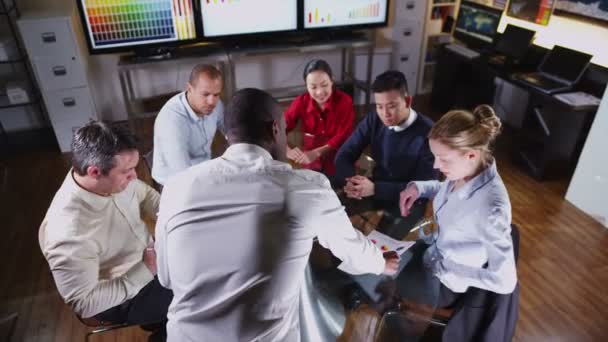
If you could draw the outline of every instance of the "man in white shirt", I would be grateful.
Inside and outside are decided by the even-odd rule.
[[[205,64],[200,64],[193,67],[187,86],[187,90],[172,97],[161,109],[155,121],[154,129],[152,177],[158,184],[163,185],[170,176],[191,166],[207,160],[211,159],[211,146],[217,129],[224,135],[223,116],[224,106],[220,99],[221,92],[223,85],[222,76],[219,70],[213,66]]]
[[[300,340],[298,306],[304,273],[314,238],[342,261],[339,268],[350,273],[395,274],[399,261],[398,257],[387,257],[358,231],[354,229],[325,175],[309,170],[295,170],[286,162],[286,141],[284,117],[276,101],[262,90],[244,89],[236,93],[226,110],[225,121],[230,146],[221,157],[195,166],[172,177],[165,185],[156,231],[159,278],[162,285],[174,291],[174,298],[169,309],[167,330],[169,341],[296,341]]]
[[[153,247],[153,241],[141,216],[156,218],[160,196],[156,191],[138,179],[135,170],[139,157],[134,136],[126,130],[109,126],[100,122],[91,122],[76,131],[72,144],[72,167],[54,198],[41,225],[39,232],[40,247],[49,264],[59,293],[80,317],[115,323],[149,324],[166,321],[166,312],[172,297],[171,292],[161,287],[156,277],[156,257]]]

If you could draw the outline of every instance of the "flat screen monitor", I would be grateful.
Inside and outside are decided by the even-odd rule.
[[[304,29],[341,28],[361,28],[378,27],[387,26],[389,2],[388,0],[304,0],[303,9],[303,25]]]
[[[196,38],[195,10],[192,5],[192,0],[78,0],[78,6],[90,52],[95,53],[126,51],[139,47],[150,46],[161,46],[175,45],[186,42],[193,42]]]
[[[505,30],[496,43],[495,51],[506,56],[518,59],[523,58],[529,47],[536,32],[510,24],[508,24],[505,29]]]
[[[458,17],[455,28],[455,37],[459,39],[463,37],[476,39],[488,43],[493,43],[502,14],[503,10],[485,6],[470,2],[462,1],[459,8]]]
[[[260,33],[287,31],[295,31],[298,27],[298,0],[201,0],[201,11],[203,34],[206,37],[214,37],[235,36]]]
[[[551,51],[547,55],[539,67],[539,71],[556,77],[569,82],[576,83],[580,78],[586,69],[592,57],[591,55],[566,48],[561,46],[555,45]]]

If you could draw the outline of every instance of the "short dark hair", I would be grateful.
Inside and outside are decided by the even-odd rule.
[[[128,129],[118,126],[111,126],[99,121],[92,121],[77,130],[74,134],[72,142],[72,166],[75,172],[82,176],[86,175],[88,167],[93,166],[97,166],[103,175],[107,175],[114,166],[114,156],[120,153],[137,149],[137,139]]]
[[[198,82],[200,75],[204,74],[211,79],[215,80],[222,77],[221,73],[215,66],[208,64],[197,64],[191,71],[189,79],[189,83],[194,86]]]
[[[307,77],[311,72],[317,71],[321,71],[326,73],[333,82],[333,74],[330,66],[325,60],[319,59],[313,59],[308,62],[304,68],[303,74],[303,78],[305,82]]]
[[[255,144],[272,141],[273,139],[272,123],[277,120],[283,115],[277,101],[267,93],[261,90],[253,88],[245,88],[236,92],[226,107],[224,114],[224,123],[228,137],[233,142],[251,143]]]
[[[407,80],[405,76],[402,72],[395,70],[389,70],[377,76],[372,85],[372,91],[375,93],[379,93],[393,90],[397,90],[404,96],[408,96],[409,93],[408,88]]]

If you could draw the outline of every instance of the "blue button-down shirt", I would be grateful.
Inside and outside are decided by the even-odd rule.
[[[152,176],[157,183],[164,184],[171,175],[204,161],[211,159],[211,145],[217,129],[224,133],[223,117],[224,107],[220,100],[210,114],[200,117],[193,111],[186,98],[186,92],[182,92],[171,98],[161,109],[155,121],[154,130],[154,146]]]
[[[511,206],[507,191],[496,169],[496,165],[494,161],[484,171],[469,181],[457,191],[453,191],[455,183],[451,181],[431,181],[413,182],[423,198],[434,198],[433,203],[436,222],[440,228],[437,235],[430,241],[431,245],[426,252],[424,259],[444,285],[455,292],[462,293],[470,286],[503,294],[511,293],[515,288],[517,279],[511,233]]]

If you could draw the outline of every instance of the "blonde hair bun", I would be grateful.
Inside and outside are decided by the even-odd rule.
[[[488,105],[485,104],[477,106],[472,113],[476,119],[480,128],[485,131],[485,135],[488,139],[487,143],[493,142],[500,133],[502,125],[500,119],[496,114],[493,108]]]

